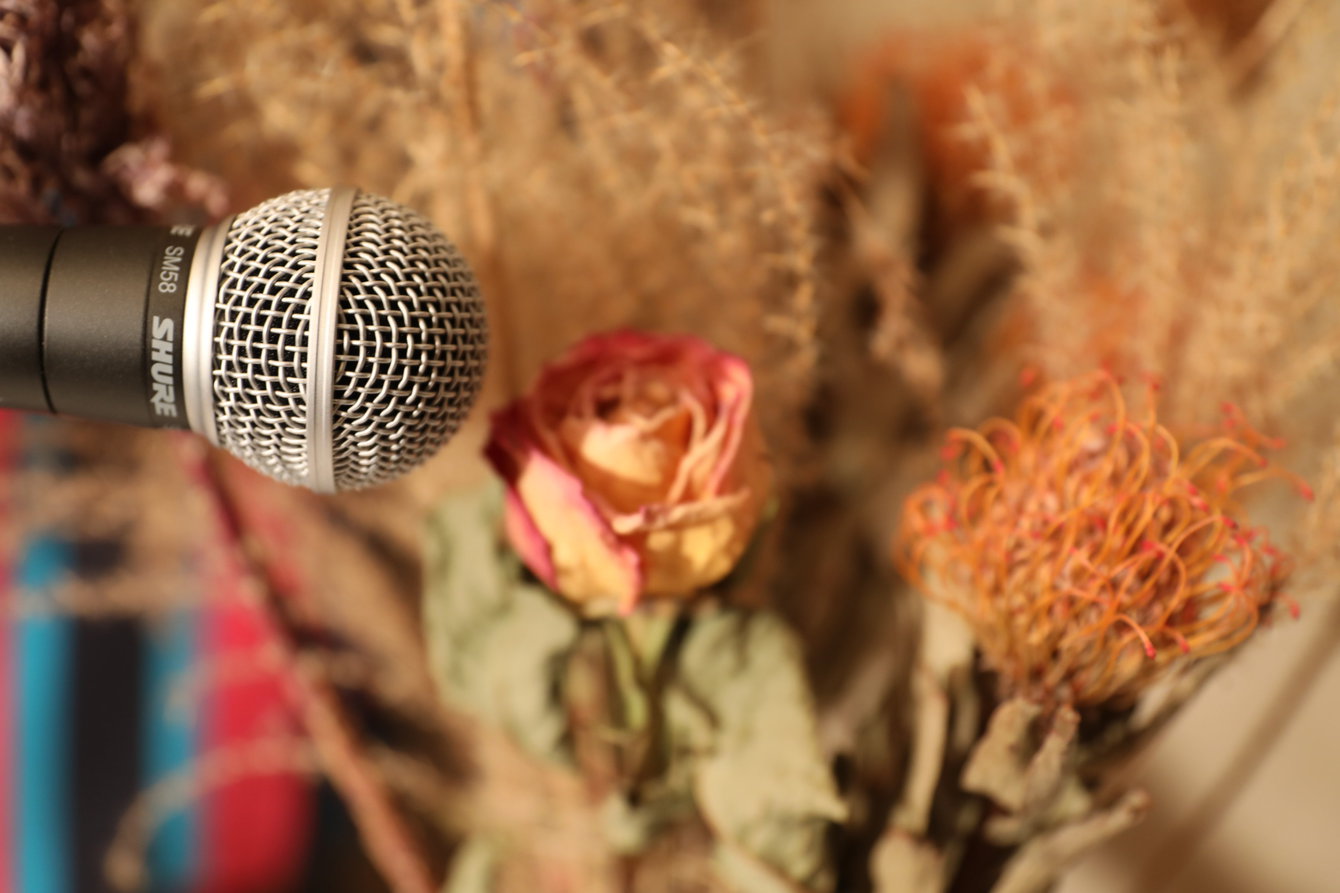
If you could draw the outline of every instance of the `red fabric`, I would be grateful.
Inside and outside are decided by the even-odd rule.
[[[295,886],[306,863],[315,815],[314,789],[309,779],[286,772],[247,775],[210,792],[203,805],[201,893],[236,893],[240,891],[289,889]],[[255,669],[212,688],[201,742],[206,754],[256,741],[298,740],[302,730],[285,673],[278,665],[266,666],[264,656],[272,651],[277,635],[267,614],[243,591],[247,583],[234,544],[220,519],[213,540],[225,554],[219,556],[221,570],[213,587],[215,600],[207,612],[206,654],[215,665],[253,664]]]
[[[232,893],[243,890],[284,889],[293,885],[305,863],[314,811],[309,780],[288,773],[250,774],[210,792],[205,799],[202,820],[202,880],[199,893]],[[260,740],[298,739],[298,724],[285,698],[285,681],[276,671],[264,671],[213,690],[202,741],[206,754]],[[259,655],[272,635],[262,614],[241,599],[231,598],[210,611],[207,651],[215,660]]]

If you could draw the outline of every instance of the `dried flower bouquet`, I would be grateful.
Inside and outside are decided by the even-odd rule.
[[[1340,465],[1326,395],[1336,381],[1340,133],[1326,44],[1340,23],[1290,0],[948,2],[934,15],[900,4],[612,2],[608,0],[251,2],[140,0],[131,81],[164,133],[124,150],[119,129],[89,158],[55,158],[11,115],[6,168],[23,167],[4,212],[28,220],[55,181],[82,215],[137,219],[180,202],[223,205],[222,191],[178,163],[211,171],[239,206],[283,187],[353,181],[423,209],[460,240],[480,275],[496,335],[491,408],[424,472],[382,491],[315,500],[265,485],[221,459],[187,455],[281,632],[265,660],[295,674],[294,700],[313,747],[288,753],[295,770],[328,774],[348,806],[372,861],[391,888],[410,891],[1021,891],[1050,889],[1080,855],[1158,808],[1157,796],[1129,787],[1123,766],[1258,629],[1308,608],[1334,576]],[[128,883],[158,801],[149,796],[118,855]],[[350,705],[361,696],[394,719],[396,734],[381,739]],[[238,773],[202,773],[196,789],[236,783]]]

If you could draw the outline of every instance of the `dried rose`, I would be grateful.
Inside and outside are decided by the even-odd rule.
[[[494,415],[486,456],[507,484],[507,534],[525,563],[549,586],[590,613],[631,609],[643,596],[683,597],[723,578],[737,563],[758,521],[771,476],[752,410],[753,380],[745,362],[696,338],[624,331],[589,337],[542,371],[529,392]]]

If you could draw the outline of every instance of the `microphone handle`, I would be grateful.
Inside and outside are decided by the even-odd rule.
[[[188,428],[183,385],[183,336],[189,277],[202,230],[193,226],[91,226],[62,229],[54,226],[0,226],[0,408],[52,413],[152,427]]]

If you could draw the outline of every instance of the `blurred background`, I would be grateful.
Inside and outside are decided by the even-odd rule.
[[[774,609],[799,633],[824,747],[850,786],[884,807],[907,755],[899,744],[921,609],[892,566],[890,545],[906,493],[933,475],[944,430],[1010,410],[1032,376],[1054,381],[1100,366],[1162,380],[1161,410],[1179,430],[1205,432],[1228,400],[1288,444],[1281,459],[1319,492],[1311,508],[1268,493],[1247,507],[1295,557],[1300,616],[1263,629],[1116,779],[1153,796],[1145,821],[1088,856],[1060,884],[1063,891],[1333,891],[1332,829],[1340,822],[1336,669],[1337,383],[1340,265],[1332,246],[1340,209],[1340,7],[1325,0],[944,1],[933,5],[895,0],[679,0],[4,0],[0,5],[0,223],[206,222],[294,188],[351,183],[421,210],[462,246],[488,300],[493,352],[481,407],[442,454],[400,483],[324,498],[266,481],[190,436],[7,413],[0,415],[0,574],[8,609],[0,650],[0,892],[127,889],[232,891],[438,889],[469,830],[492,821],[538,839],[527,859],[564,863],[566,890],[608,889],[582,880],[591,810],[575,782],[442,697],[422,627],[426,518],[446,499],[490,478],[481,455],[489,411],[524,390],[542,365],[583,334],[625,326],[697,333],[748,360],[758,381],[758,411],[778,472],[782,506],[742,600]],[[693,835],[623,873],[626,890],[703,890],[664,867],[703,848]],[[873,890],[864,869],[838,873],[837,890]],[[861,860],[880,831],[866,815]],[[866,751],[872,727],[893,741]]]

